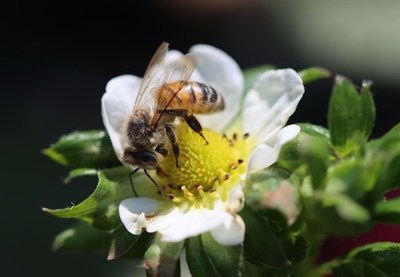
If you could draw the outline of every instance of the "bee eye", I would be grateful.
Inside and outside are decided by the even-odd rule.
[[[157,166],[158,162],[156,155],[156,154],[151,151],[145,150],[138,150],[131,148],[126,148],[124,152],[123,159],[125,163],[146,168],[153,168]]]
[[[157,165],[157,161],[156,157],[154,153],[149,151],[139,151],[141,152],[137,152],[136,158],[144,165],[152,167]]]

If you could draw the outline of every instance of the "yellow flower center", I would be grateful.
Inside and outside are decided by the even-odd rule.
[[[195,132],[185,123],[181,123],[176,128],[175,133],[179,147],[178,164],[177,167],[175,155],[173,153],[171,145],[166,145],[169,153],[161,162],[159,175],[162,176],[161,181],[164,192],[168,195],[170,199],[176,203],[189,203],[196,206],[201,206],[211,208],[216,199],[226,200],[231,189],[240,182],[240,176],[246,172],[246,163],[249,154],[248,151],[247,135],[241,137],[234,133],[230,138],[224,135],[208,129],[203,129],[203,134],[205,139]]]

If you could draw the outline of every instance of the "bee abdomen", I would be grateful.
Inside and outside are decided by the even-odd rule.
[[[174,108],[182,108],[187,109],[194,113],[207,113],[224,110],[225,105],[224,100],[221,94],[217,92],[214,88],[206,84],[192,81],[187,81],[183,83],[179,82],[182,87],[179,92],[176,96],[177,99],[171,103]],[[179,85],[174,83],[170,85]]]

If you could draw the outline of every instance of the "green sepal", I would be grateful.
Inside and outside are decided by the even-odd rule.
[[[90,176],[97,175],[98,172],[97,169],[89,168],[77,168],[72,170],[71,170],[68,176],[64,179],[64,183],[66,184],[70,183],[73,179],[80,177],[86,176]]]
[[[82,220],[90,224],[94,227],[103,230],[114,230],[121,224],[118,213],[118,206],[121,201],[122,200],[133,196],[129,183],[129,169],[122,167],[104,170],[98,172],[98,184],[93,193],[87,198],[77,205],[61,209],[53,209],[43,208],[44,211],[61,218],[73,218]],[[142,175],[137,175],[137,181],[139,181]]]
[[[186,259],[191,273],[193,277],[226,276],[242,276],[242,252],[241,245],[236,245],[232,246],[222,245],[215,241],[209,233],[206,233],[201,235],[187,239],[186,244]]]
[[[399,270],[400,258],[400,243],[386,242],[379,242],[358,247],[354,249],[346,256],[330,262],[332,271],[335,276],[344,276],[348,277],[355,276],[386,276],[384,277],[400,276]]]
[[[90,131],[79,131],[71,133],[62,137],[55,143],[48,148],[43,150],[43,153],[59,164],[73,168],[103,168],[116,166],[120,165],[120,163],[116,156],[112,145],[108,135],[104,130],[94,130]]]
[[[107,232],[94,228],[86,223],[82,222],[72,226],[63,231],[55,237],[54,241],[52,246],[53,250],[84,251],[95,252],[101,251],[102,252],[106,252],[112,238],[112,235],[108,232]]]
[[[301,128],[301,132],[302,132],[311,136],[314,137],[322,139],[329,143],[330,139],[330,134],[329,130],[319,125],[312,124],[308,123],[298,123],[300,124],[296,124]]]
[[[146,270],[147,276],[174,276],[176,273],[176,265],[179,264],[179,260],[182,250],[184,243],[183,241],[174,243],[161,241],[161,237],[157,234],[156,238],[150,246],[145,253],[144,258],[144,262]]]
[[[311,68],[304,69],[298,72],[298,73],[302,79],[304,84],[310,83],[310,82],[325,78],[327,78],[331,76],[331,72],[328,70],[324,68],[318,67],[309,67]]]

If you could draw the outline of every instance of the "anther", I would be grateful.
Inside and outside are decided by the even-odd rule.
[[[238,164],[241,164],[245,161],[242,159],[238,159],[237,163],[238,161]]]
[[[229,175],[228,173],[223,176],[223,181],[227,181],[230,177],[230,173]]]
[[[247,139],[250,135],[249,133],[245,133],[243,136],[243,139]]]
[[[237,133],[233,133],[233,140],[237,140]]]
[[[238,164],[236,164],[232,162],[231,164],[230,162],[230,168],[234,170],[235,169],[238,167]]]

